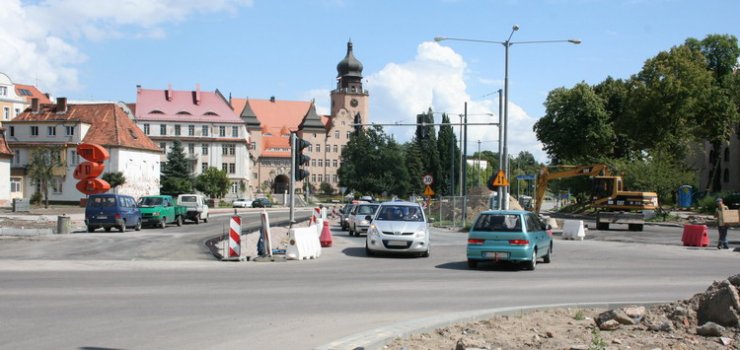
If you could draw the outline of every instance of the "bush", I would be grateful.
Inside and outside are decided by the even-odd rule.
[[[41,204],[42,199],[43,201],[43,196],[41,192],[36,192],[31,196],[30,201],[30,203],[36,205]]]

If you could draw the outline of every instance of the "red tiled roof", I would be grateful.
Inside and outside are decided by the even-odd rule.
[[[4,129],[0,127],[0,156],[12,157],[13,153],[8,145],[4,136]]]
[[[50,99],[36,87],[31,85],[15,84],[16,95],[22,97],[26,102],[30,104],[32,98],[38,98],[40,104],[49,104],[53,102]],[[21,92],[22,89],[28,91],[31,95],[26,94]]]
[[[282,129],[286,128],[291,131],[297,130],[304,117],[306,116],[311,105],[311,101],[293,101],[262,99],[246,99],[232,98],[231,102],[237,114],[241,114],[247,102],[262,125],[272,134],[278,134]]]
[[[198,91],[158,90],[144,89],[138,88],[137,93],[137,99],[135,109],[136,119],[144,121],[174,121],[220,123],[244,123],[239,117],[239,112],[235,112],[219,92]]]
[[[155,151],[161,151],[159,147],[133,122],[120,106],[114,103],[97,103],[95,104],[68,104],[66,113],[57,113],[55,105],[42,105],[38,113],[33,113],[28,109],[12,120],[9,124],[20,123],[69,121],[87,123],[90,127],[82,142],[98,144],[111,147],[122,147]]]
[[[279,135],[275,135],[273,136],[263,136],[262,148],[261,157],[291,157],[290,146],[290,139]],[[273,149],[283,149],[286,151],[276,151]]]

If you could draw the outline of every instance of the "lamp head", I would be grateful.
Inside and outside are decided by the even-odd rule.
[[[517,25],[513,25],[512,29],[513,31],[517,31],[519,30],[519,26]]]
[[[573,44],[577,44],[575,45],[581,44],[581,40],[579,39],[570,39],[567,41]]]
[[[443,41],[447,39],[447,37],[435,37],[434,40],[435,42],[439,42]]]

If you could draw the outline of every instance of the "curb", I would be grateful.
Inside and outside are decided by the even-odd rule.
[[[553,304],[497,308],[473,311],[449,313],[442,316],[435,316],[397,323],[356,334],[313,348],[313,350],[379,350],[385,348],[386,343],[396,338],[405,338],[415,334],[427,333],[435,329],[453,324],[465,322],[473,322],[488,319],[497,315],[513,315],[543,310],[565,308],[603,308],[608,310],[626,306],[648,306],[672,302],[670,301],[650,301],[648,302],[616,302],[561,304]]]

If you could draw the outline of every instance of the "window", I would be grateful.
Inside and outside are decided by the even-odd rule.
[[[223,144],[222,147],[222,155],[235,155],[235,144]]]
[[[228,155],[228,148],[226,144],[222,144],[221,147],[222,151],[222,155]]]
[[[20,164],[21,152],[20,150],[16,150],[14,153],[13,159],[13,163],[17,165],[18,164]]]
[[[239,137],[239,127],[237,126],[232,126],[232,137]]]
[[[73,167],[79,164],[79,156],[76,151],[77,150],[70,150],[69,153],[68,166]]]
[[[188,136],[194,136],[195,134],[195,126],[193,125],[188,125]]]
[[[331,148],[329,144],[326,144],[325,150],[326,148],[326,153],[330,153],[331,152]]]
[[[61,194],[63,189],[63,183],[62,179],[58,177],[54,177],[51,182],[52,190],[53,193],[57,194]]]
[[[316,159],[312,159],[311,162],[311,167],[316,167]]]
[[[167,131],[166,126],[165,124],[160,124],[160,135],[167,135]]]
[[[234,182],[231,185],[231,193],[237,193],[238,189],[238,183]]]
[[[145,135],[149,135],[150,133],[150,124],[144,124],[143,127],[144,133]]]
[[[334,174],[333,177],[332,181],[333,183],[337,183],[338,181],[338,175]]]
[[[16,136],[14,135],[15,133],[15,128],[14,126],[10,126],[9,133],[10,131],[10,136],[12,137]]]
[[[5,121],[10,119],[10,108],[8,107],[4,107],[4,111],[3,113]]]
[[[18,108],[16,108],[15,111],[15,116],[18,116],[21,112],[22,111]]]
[[[188,153],[192,155],[193,154],[195,153],[195,144],[191,143],[189,143],[188,146]]]
[[[346,138],[349,139],[351,135],[351,131],[347,131],[346,134]]]
[[[311,182],[316,182],[316,176],[315,174],[311,174]]]
[[[338,165],[338,160],[334,159],[333,161],[332,159],[332,166],[336,168]]]
[[[73,136],[74,134],[75,127],[73,126],[65,126],[65,135],[68,136]]]
[[[201,145],[202,151],[202,155],[208,155],[208,148],[209,150],[208,144],[203,144]]]
[[[16,192],[22,192],[21,184],[22,182],[21,178],[17,177],[11,177],[11,187],[10,191],[11,193]]]
[[[48,126],[47,129],[48,136],[56,136],[56,126]]]
[[[228,163],[222,163],[222,171],[227,172],[228,172]]]
[[[181,126],[179,125],[175,125],[174,128],[174,135],[176,136],[180,136],[181,132]]]
[[[323,159],[318,159],[318,167],[323,167]]]
[[[307,149],[309,151],[307,152],[312,152],[313,150],[313,146],[314,145],[310,144]]]
[[[229,173],[231,174],[235,174],[235,163],[229,163]]]
[[[202,136],[207,136],[205,137],[209,136],[209,127],[207,125],[203,125],[205,126],[202,126]]]
[[[225,137],[226,133],[226,129],[225,126],[219,126],[219,136],[221,137]]]
[[[321,150],[321,146],[322,145],[318,144],[316,146],[316,152],[320,152]]]
[[[208,163],[206,162],[202,162],[201,165],[201,173],[205,173],[207,171],[208,167]]]
[[[339,139],[340,137],[340,133],[337,129],[334,133],[334,137],[335,139]]]
[[[7,87],[5,86],[0,86],[0,96],[7,96]]]
[[[38,136],[39,134],[39,130],[38,126],[31,126],[30,128],[31,136]]]
[[[321,182],[319,183],[323,182],[323,176],[322,174],[318,174],[318,182]]]
[[[166,153],[167,149],[166,148],[166,143],[162,142],[161,144],[160,142],[160,147],[162,151]]]

